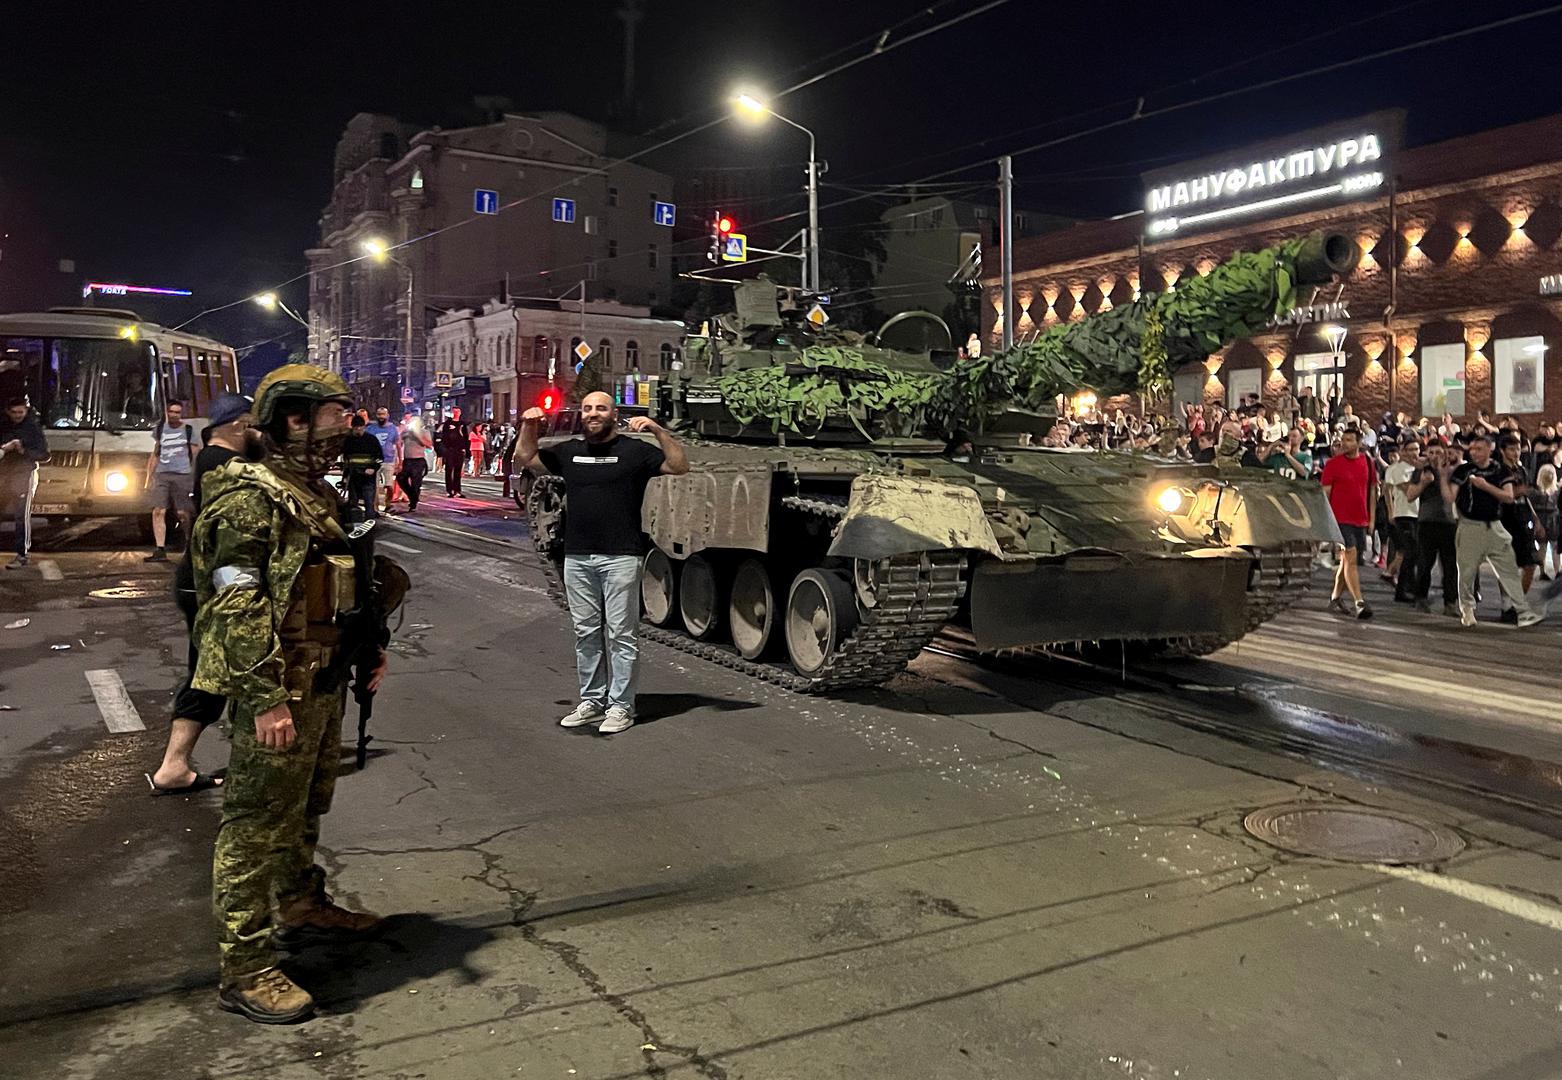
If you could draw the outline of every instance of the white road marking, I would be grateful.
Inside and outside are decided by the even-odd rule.
[[[53,560],[38,560],[38,568],[43,581],[62,581],[63,575],[57,563]]]
[[[421,548],[419,549],[385,540],[377,541],[378,546],[384,547],[409,554],[422,554]]]
[[[86,670],[85,675],[107,728],[112,733],[124,733],[147,730],[131,700],[117,671],[113,669]]]
[[[1370,868],[1386,875],[1413,882],[1554,930],[1562,931],[1562,910],[1514,894],[1502,889],[1411,867],[1374,864]]]
[[[1562,708],[1551,700],[1495,691],[1484,687],[1473,688],[1467,683],[1452,684],[1406,673],[1353,670],[1340,676],[1392,691],[1416,691],[1431,697],[1466,707],[1476,704],[1516,715],[1526,715],[1562,722]],[[1336,670],[1339,654],[1328,649],[1313,653],[1306,646],[1298,644],[1287,647],[1244,640],[1233,646],[1274,664],[1310,672]],[[1238,651],[1231,659],[1241,657]]]

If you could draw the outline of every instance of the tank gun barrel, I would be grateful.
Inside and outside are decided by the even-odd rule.
[[[1032,409],[1049,407],[1056,396],[1087,388],[1107,396],[1136,390],[1158,397],[1170,389],[1170,370],[1186,362],[1204,359],[1233,341],[1251,335],[1295,306],[1298,287],[1322,284],[1352,271],[1361,257],[1358,246],[1343,233],[1317,232],[1254,252],[1239,252],[1204,275],[1162,292],[1146,292],[1130,304],[1049,329],[1032,340],[1007,351],[960,365],[935,395],[933,407],[946,426],[980,429],[1012,403]]]

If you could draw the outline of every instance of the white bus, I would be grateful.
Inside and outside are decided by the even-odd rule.
[[[32,511],[36,517],[66,518],[144,515],[152,508],[145,487],[147,461],[153,449],[153,433],[169,401],[183,402],[186,419],[199,429],[210,402],[218,393],[238,391],[238,373],[234,350],[214,340],[145,322],[128,309],[56,308],[47,312],[0,315],[0,401],[25,396],[42,421],[51,458],[41,469]]]

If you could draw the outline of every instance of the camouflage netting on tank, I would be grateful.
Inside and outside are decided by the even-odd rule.
[[[962,363],[943,380],[930,405],[929,416],[947,428],[980,429],[1011,402],[1029,408],[1045,408],[1058,395],[1088,389],[1105,396],[1137,391],[1149,397],[1163,397],[1170,391],[1171,371],[1185,362],[1204,359],[1228,343],[1261,330],[1271,318],[1295,306],[1295,260],[1308,240],[1305,236],[1255,253],[1239,253],[1204,276],[1195,278],[1166,293],[1147,294],[1132,303],[1076,322],[1056,326],[1007,352]]]
[[[1057,396],[1087,389],[1105,396],[1137,391],[1151,398],[1164,397],[1171,389],[1171,371],[1186,362],[1204,359],[1232,341],[1260,331],[1270,319],[1295,305],[1297,257],[1309,240],[1305,236],[1258,252],[1237,254],[1204,276],[1190,279],[1172,291],[1145,295],[1128,305],[1052,328],[1004,353],[963,361],[942,375],[912,374],[866,359],[861,351],[848,347],[818,347],[805,350],[788,366],[748,368],[721,376],[715,382],[733,416],[742,424],[768,423],[772,430],[808,434],[833,417],[848,416],[864,435],[909,434],[930,427],[979,431],[1011,404],[1037,410],[1049,407]]]
[[[906,434],[924,426],[926,408],[942,376],[909,373],[866,359],[861,350],[845,347],[817,347],[805,349],[787,365],[742,369],[720,376],[714,381],[734,419],[745,425],[766,421],[774,433],[783,430],[804,434],[819,428],[831,417],[846,416],[865,434]]]

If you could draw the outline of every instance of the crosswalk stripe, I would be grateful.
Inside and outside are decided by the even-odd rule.
[[[1464,682],[1454,684],[1400,672],[1377,672],[1355,669],[1340,671],[1338,666],[1342,658],[1338,648],[1312,650],[1307,646],[1290,643],[1282,646],[1245,639],[1236,648],[1242,652],[1259,654],[1256,658],[1289,668],[1315,672],[1337,671],[1341,678],[1354,682],[1364,682],[1392,691],[1416,691],[1441,700],[1455,702],[1466,707],[1481,705],[1507,710],[1518,710],[1520,714],[1562,721],[1562,708],[1552,701],[1490,690]]]
[[[38,568],[43,581],[59,581],[63,579],[63,574],[55,560],[43,559],[38,561]]]
[[[115,669],[95,669],[84,672],[106,726],[111,733],[126,733],[145,730],[145,726],[131,700],[120,676]]]

